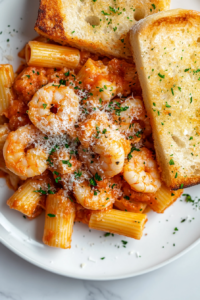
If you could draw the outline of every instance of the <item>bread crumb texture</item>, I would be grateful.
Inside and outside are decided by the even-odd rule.
[[[131,42],[139,75],[140,82],[142,87],[145,105],[151,122],[157,158],[162,174],[162,179],[167,185],[173,189],[182,188],[200,183],[200,107],[199,103],[200,81],[200,12],[178,9],[160,13],[154,16],[149,17],[145,20],[134,26],[130,34]]]
[[[147,16],[170,8],[170,0],[85,0],[41,0],[36,23],[35,29],[38,33],[47,37],[57,42],[79,48],[111,57],[113,56],[130,60],[132,60],[128,33],[131,27],[141,19]]]

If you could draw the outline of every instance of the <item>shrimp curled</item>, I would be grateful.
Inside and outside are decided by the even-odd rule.
[[[38,129],[31,125],[27,125],[17,129],[16,131],[10,132],[8,136],[4,145],[3,152],[4,157],[7,168],[15,174],[19,176],[23,179],[26,179],[27,177],[31,177],[42,174],[47,168],[47,162],[48,154],[40,147],[31,148],[29,147],[41,134]],[[28,148],[28,150],[25,149]]]
[[[95,179],[91,179],[86,172],[83,172],[81,180],[77,181],[74,182],[73,187],[73,192],[77,202],[87,209],[96,210],[101,210],[106,208],[111,205],[114,201],[114,196],[113,192],[109,186],[109,180],[107,179],[100,181],[95,181]]]
[[[122,171],[124,163],[125,155],[123,144],[123,139],[119,133],[115,131],[111,128],[106,116],[103,112],[102,114],[95,114],[89,119],[82,123],[80,127],[81,128],[78,134],[79,139],[83,147],[87,148],[90,146],[94,154],[94,159],[91,159],[89,152],[86,151],[84,152],[80,149],[79,153],[80,157],[86,164],[89,168],[93,175],[97,171],[101,175],[107,177],[112,177],[118,174]]]
[[[146,148],[141,148],[140,151],[134,151],[131,153],[131,157],[132,156],[130,160],[124,167],[124,171],[123,175],[124,179],[128,182],[132,189],[138,192],[149,193],[154,193],[160,188],[161,184],[160,176],[158,171],[157,164],[155,160],[151,151]]]
[[[36,127],[46,134],[62,134],[67,132],[69,135],[78,117],[79,109],[79,99],[72,89],[66,86],[60,85],[55,85],[50,83],[37,91],[28,105],[29,107],[28,114],[31,121]],[[54,111],[52,113],[51,109]]]

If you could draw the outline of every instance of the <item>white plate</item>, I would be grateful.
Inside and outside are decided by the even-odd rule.
[[[190,203],[186,203],[184,197],[173,205],[163,214],[157,214],[151,211],[148,215],[149,220],[144,231],[144,235],[140,242],[138,241],[120,236],[114,236],[104,237],[104,233],[96,231],[90,230],[83,224],[75,224],[74,229],[72,246],[71,250],[63,250],[47,247],[42,242],[44,219],[44,215],[42,215],[34,221],[25,220],[21,214],[8,208],[5,202],[13,192],[7,188],[4,180],[0,178],[0,240],[9,248],[21,257],[38,266],[55,273],[76,278],[96,280],[104,280],[124,278],[134,276],[148,272],[162,266],[179,257],[198,243],[200,239],[200,211]],[[39,3],[39,0],[0,0],[0,33],[0,63],[13,63],[15,70],[21,61],[17,56],[17,52],[28,41],[37,35],[33,29]],[[172,8],[179,7],[200,10],[200,4],[199,0],[172,0]],[[196,186],[185,191],[194,197],[200,195],[199,186]],[[121,240],[129,241],[125,249]],[[13,55],[14,61],[8,61]],[[178,230],[173,234],[175,226]],[[185,222],[180,221],[187,218]],[[106,259],[101,260],[102,256]]]

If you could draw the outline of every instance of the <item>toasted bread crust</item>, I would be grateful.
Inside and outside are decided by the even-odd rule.
[[[193,26],[197,20],[197,22],[199,22],[200,14],[200,12],[199,12],[192,10],[181,10],[180,8],[178,16],[177,14],[168,16],[162,18],[156,19],[156,16],[154,21],[150,23],[148,27],[147,27],[142,30],[142,34],[147,34],[148,32],[151,33],[153,28],[158,27],[160,26],[169,28],[169,26],[173,28],[174,25],[179,25],[184,26],[190,24],[190,26]],[[166,15],[168,13],[167,11]]]
[[[40,0],[40,4],[38,12],[38,17],[34,29],[40,34],[44,35],[48,37],[52,36],[56,37],[54,38],[60,40],[65,40],[66,38],[65,37],[63,23],[63,18],[61,14],[61,7],[62,5],[61,0],[51,0],[51,6],[49,6],[49,0]]]
[[[144,16],[168,9],[170,5],[170,0],[129,0],[131,2],[121,1],[118,8],[115,3],[113,7],[112,1],[105,2],[107,0],[91,1],[87,0],[80,5],[77,0],[40,0],[40,5],[38,14],[38,18],[35,25],[35,29],[38,33],[64,45],[68,45],[112,58],[114,57],[123,58],[132,63],[132,55],[131,55],[128,31],[129,31],[131,25],[137,22],[134,15],[138,9]],[[88,23],[87,18],[93,16],[100,20],[101,24],[97,25],[97,31],[95,32],[93,25]],[[118,18],[129,12],[129,17],[124,16],[122,20]],[[76,30],[72,27],[79,28]],[[77,21],[79,25],[76,26]]]
[[[198,80],[199,65],[195,65],[195,59],[193,57],[198,56],[199,50],[198,41],[199,37],[200,13],[195,11],[189,10],[177,9],[152,15],[140,21],[134,26],[130,32],[130,39],[134,58],[137,66],[139,79],[142,87],[143,97],[152,128],[157,160],[162,173],[161,177],[168,187],[173,190],[192,186],[200,183],[199,164],[199,126],[199,111],[198,102],[199,78]],[[174,135],[179,137],[181,142],[186,145],[181,146],[173,139]],[[191,133],[184,133],[184,129],[189,130],[192,129]],[[169,37],[167,42],[162,36]],[[188,90],[192,93],[185,96]],[[175,162],[169,163],[172,158]],[[169,67],[174,64],[175,68]],[[176,146],[178,152],[174,151]],[[186,38],[183,34],[188,34]],[[173,54],[176,59],[173,60]],[[171,104],[168,106],[164,103]],[[190,115],[187,111],[191,111]],[[173,46],[173,41],[176,46]]]

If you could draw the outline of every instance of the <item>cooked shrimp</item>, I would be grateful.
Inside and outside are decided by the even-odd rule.
[[[3,153],[6,165],[7,168],[15,174],[19,176],[23,179],[26,179],[27,177],[31,177],[42,174],[47,168],[47,164],[46,159],[48,158],[48,154],[40,147],[30,148],[34,141],[39,138],[41,134],[38,129],[37,129],[32,125],[29,125],[18,128],[15,132],[10,132],[7,138],[3,149]]]
[[[92,107],[97,107],[100,109],[102,109],[105,105],[107,103],[113,98],[116,96],[117,88],[115,82],[112,82],[103,78],[100,78],[96,80],[95,85],[91,88],[89,96],[85,102],[91,106]]]
[[[110,102],[108,108],[111,112],[112,120],[121,133],[123,134],[133,142],[138,142],[142,136],[144,137],[151,134],[151,126],[145,110],[143,102],[141,97],[133,97],[131,96],[124,101],[121,99],[117,98]]]
[[[106,114],[102,113],[98,113],[100,114],[95,114],[89,119],[82,123],[79,130],[78,135],[80,141],[85,148],[91,147],[92,153],[94,159],[90,159],[88,155],[91,151],[88,149],[90,152],[85,151],[80,153],[81,157],[86,163],[89,168],[93,174],[97,171],[101,176],[112,177],[116,175],[121,172],[124,164],[125,154],[123,143],[123,139],[118,132],[111,128],[111,124],[109,124]]]
[[[36,92],[32,99],[29,103],[29,109],[28,114],[31,122],[45,134],[62,134],[67,132],[69,135],[77,119],[79,111],[79,101],[78,97],[71,88],[61,85],[48,84]],[[54,113],[50,110],[53,109]]]
[[[109,180],[107,179],[102,180],[102,179],[96,172],[95,176],[91,178],[88,173],[84,172],[83,171],[81,176],[78,180],[74,181],[73,188],[73,192],[76,199],[78,203],[79,203],[84,207],[88,209],[95,210],[100,210],[104,209],[112,204],[114,201],[113,193],[111,188],[110,187]]]
[[[50,156],[51,164],[48,168],[53,172],[55,173],[57,172],[63,175],[66,174],[74,173],[81,165],[81,163],[74,154],[70,154],[70,151],[67,149],[63,147],[64,148],[61,148],[55,152]]]
[[[142,148],[138,151],[134,151],[130,154],[131,158],[127,164],[125,164],[124,169],[123,176],[125,180],[129,183],[132,189],[139,192],[148,193],[153,193],[157,191],[160,187],[161,186],[161,182],[156,161],[153,157],[153,153],[149,150],[146,148]]]
[[[26,67],[16,78],[13,87],[14,90],[18,96],[18,99],[23,101],[26,103],[28,103],[36,92],[39,89],[44,85],[48,84],[48,80],[46,76],[46,70],[45,68],[37,67]]]

